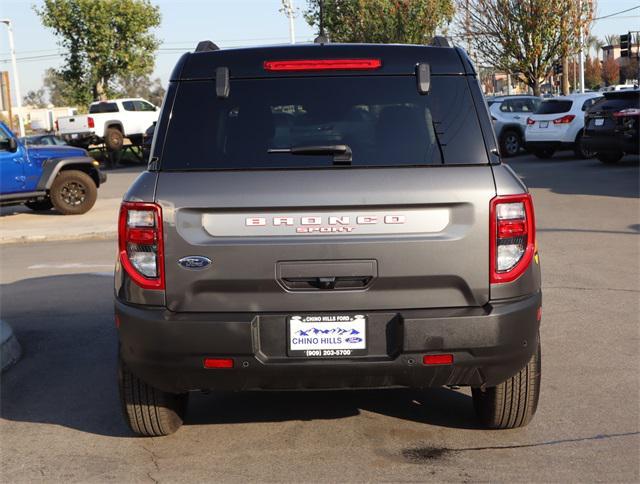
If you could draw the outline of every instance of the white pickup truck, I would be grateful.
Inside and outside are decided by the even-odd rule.
[[[110,151],[118,151],[123,147],[124,138],[128,138],[133,144],[141,144],[144,132],[158,119],[159,111],[158,107],[141,98],[126,98],[95,102],[90,105],[89,114],[61,117],[57,121],[57,130],[60,136],[70,144],[86,148],[91,144],[104,143]]]

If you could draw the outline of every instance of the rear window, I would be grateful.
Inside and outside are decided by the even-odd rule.
[[[108,113],[119,112],[118,107],[116,103],[104,102],[96,104],[92,104],[89,109],[89,113],[95,114],[96,113]]]
[[[564,113],[570,111],[573,103],[573,101],[569,100],[546,100],[541,102],[537,109],[535,110],[535,114],[555,114]]]
[[[449,163],[487,163],[486,151],[467,81],[464,77],[432,77],[431,91],[427,96],[417,93],[415,76],[371,76],[349,77],[325,77],[250,79],[232,80],[228,99],[217,99],[214,80],[182,82],[178,88],[165,140],[161,163],[164,170],[307,168],[333,166],[333,154],[303,155],[268,151],[296,147],[321,146],[346,144],[352,151],[352,166],[382,166],[427,165]],[[482,159],[472,158],[470,153],[482,154]]]
[[[597,111],[616,111],[628,108],[640,108],[640,92],[612,92],[610,93],[605,93],[605,97],[598,99],[589,110],[590,112]]]

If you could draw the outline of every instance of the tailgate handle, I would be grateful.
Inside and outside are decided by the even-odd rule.
[[[341,290],[367,289],[377,276],[377,262],[373,260],[346,260],[344,261],[287,261],[277,263],[277,279],[284,288],[290,291]]]
[[[343,277],[326,277],[304,278],[283,278],[282,281],[286,288],[290,290],[315,290],[358,289],[362,289],[367,287],[374,278],[371,276],[352,277],[347,276]]]

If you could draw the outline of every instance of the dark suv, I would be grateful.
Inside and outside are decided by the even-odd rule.
[[[609,164],[617,163],[626,154],[638,154],[640,149],[640,90],[636,89],[628,90],[605,92],[603,97],[590,108],[585,115],[584,132],[582,142],[587,149],[596,153],[596,157],[604,163]]]
[[[535,413],[540,389],[540,277],[532,198],[518,177],[500,161],[496,140],[474,69],[464,51],[439,41],[437,46],[319,44],[223,50],[208,41],[181,58],[172,75],[155,132],[148,171],[140,175],[123,199],[119,225],[119,260],[115,276],[116,316],[120,345],[119,383],[125,418],[135,433],[152,436],[172,433],[182,424],[189,392],[203,390],[316,389],[399,387],[471,386],[475,408],[482,423],[492,429],[525,426]]]

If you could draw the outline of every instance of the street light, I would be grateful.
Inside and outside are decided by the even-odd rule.
[[[20,136],[24,138],[25,134],[24,124],[22,114],[22,104],[20,87],[14,46],[12,24],[10,19],[0,19],[0,23],[3,23],[7,25],[9,41],[9,45],[12,65],[17,106]]]

